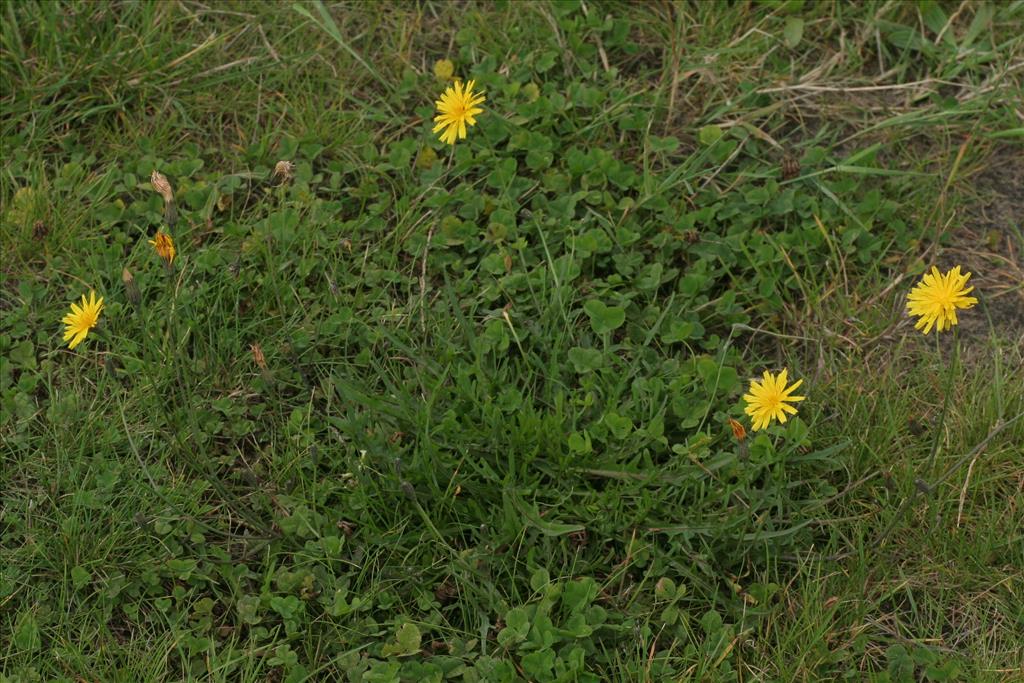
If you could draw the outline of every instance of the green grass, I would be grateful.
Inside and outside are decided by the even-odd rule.
[[[0,680],[261,681],[1014,680],[1024,665],[1024,417],[1024,300],[1020,212],[1024,3],[492,3],[373,6],[269,3],[8,3],[2,7],[0,319]],[[903,311],[906,292],[930,264],[967,266],[981,300],[953,335],[921,337]],[[737,443],[727,418],[744,419],[740,397],[750,377],[782,366],[804,381],[799,417]],[[486,114],[452,150],[430,133],[433,102],[444,87],[432,68],[443,57],[487,91]],[[90,288],[106,299],[100,328],[73,352],[61,343],[60,318]],[[168,274],[146,240],[165,224],[162,201],[148,182],[159,169],[175,187],[177,260]],[[295,178],[282,183],[271,170],[283,158],[295,162]],[[130,270],[141,297],[132,303],[122,270]]]

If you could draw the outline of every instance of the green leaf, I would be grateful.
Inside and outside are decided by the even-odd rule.
[[[586,454],[592,452],[592,442],[589,433],[585,432],[573,431],[568,438],[568,445],[571,452],[578,454]]]
[[[666,577],[662,577],[655,585],[655,597],[660,600],[673,600],[676,596],[676,585],[674,581]]]
[[[684,341],[693,337],[696,330],[696,326],[694,322],[677,320],[671,322],[667,331],[661,333],[661,339],[663,343],[668,344],[680,342]]]
[[[18,625],[15,629],[13,642],[17,650],[28,651],[32,651],[38,649],[41,644],[41,639],[38,624],[35,615],[28,614],[23,617]]]
[[[547,587],[550,582],[550,577],[547,569],[542,567],[537,569],[532,575],[530,581],[530,585],[533,590],[537,592],[541,591],[543,588]]]
[[[396,642],[385,644],[381,651],[384,656],[409,656],[419,653],[422,636],[418,627],[415,624],[407,623],[400,626],[396,633]]]
[[[804,29],[804,22],[802,18],[790,16],[786,20],[785,27],[783,33],[784,39],[787,46],[791,49],[795,48],[801,41]]]
[[[298,662],[298,654],[292,650],[291,646],[287,644],[281,644],[276,647],[274,656],[267,660],[270,665],[280,665],[289,668],[295,666]]]
[[[625,319],[625,308],[617,306],[608,306],[599,300],[593,299],[586,302],[583,308],[590,318],[592,328],[596,334],[607,334],[621,326]]]
[[[529,630],[530,626],[530,611],[525,607],[517,607],[507,611],[505,615],[505,621],[508,628],[520,633],[525,637]]]
[[[963,36],[961,41],[960,50],[964,52],[969,49],[982,31],[990,27],[993,16],[993,10],[991,4],[986,3],[976,6],[975,15],[967,31]]]
[[[707,146],[711,146],[721,138],[723,134],[722,129],[716,125],[710,125],[700,128],[698,134],[698,138],[701,144]]]
[[[340,553],[344,543],[344,538],[336,535],[326,535],[319,540],[326,557],[331,558],[338,556]]]
[[[91,579],[91,575],[88,570],[81,566],[75,566],[71,571],[72,582],[76,589],[79,589],[88,584]]]
[[[787,424],[786,436],[788,441],[795,445],[805,445],[808,443],[809,429],[805,423],[797,416],[793,416]]]
[[[600,589],[596,582],[591,577],[585,577],[580,579],[568,582],[564,584],[563,591],[561,598],[564,609],[569,613],[574,613],[581,612],[589,606],[597,595]]]
[[[551,649],[545,649],[540,651],[531,653],[525,656],[520,660],[524,671],[531,680],[543,681],[552,680],[551,673],[555,664],[555,652]]]
[[[289,595],[284,597],[276,596],[270,599],[269,604],[271,608],[285,619],[289,619],[293,618],[304,611],[303,603],[294,595]]]
[[[887,670],[894,683],[908,683],[913,680],[914,666],[914,662],[903,646],[897,644],[888,648],[886,655],[888,662]]]
[[[240,621],[245,624],[252,625],[259,623],[261,619],[258,613],[260,602],[259,596],[246,595],[239,598],[236,604],[236,610]]]
[[[27,339],[12,347],[9,353],[10,360],[17,366],[27,369],[34,369],[36,366],[36,359],[32,342],[28,340]]]
[[[662,138],[655,136],[651,136],[649,139],[649,143],[650,147],[653,152],[675,152],[681,142],[676,137],[672,136]]]
[[[548,536],[558,536],[584,530],[584,526],[577,524],[568,524],[553,522],[543,519],[535,509],[517,496],[511,495],[509,498],[513,505],[527,523]]]
[[[623,439],[627,437],[633,429],[633,424],[629,417],[620,415],[614,412],[608,412],[603,416],[603,421],[615,437],[619,439]]]
[[[604,366],[604,357],[600,350],[580,347],[573,347],[568,352],[568,356],[574,367],[577,373],[582,374],[599,369]]]
[[[705,634],[709,636],[712,636],[721,631],[723,624],[721,616],[717,611],[710,610],[701,617],[700,621],[701,627]]]
[[[919,7],[923,21],[928,28],[937,36],[945,29],[948,22],[948,17],[945,12],[935,0],[922,0]],[[953,44],[953,37],[950,30],[946,30],[943,35],[945,42]]]

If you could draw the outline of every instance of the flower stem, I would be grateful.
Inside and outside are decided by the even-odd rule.
[[[944,425],[947,414],[953,379],[959,359],[959,342],[956,328],[953,329],[953,342],[954,348],[943,391],[943,404],[938,423],[936,425],[928,462],[927,470],[929,475],[933,474],[940,438]],[[937,337],[937,348],[941,361],[941,350],[938,346],[938,335]]]
[[[959,359],[959,342],[956,327],[953,331],[954,343],[954,349],[943,391],[943,405],[938,422],[935,427],[935,431],[929,456],[927,470],[929,474],[933,473],[940,438],[947,414],[953,379]],[[876,544],[879,548],[884,547],[890,534],[903,517],[904,514],[920,493],[931,494],[938,482],[936,482],[930,486],[921,478],[917,478],[913,490],[903,501],[890,522],[880,536]],[[941,361],[941,348],[937,335],[936,340],[937,352]]]

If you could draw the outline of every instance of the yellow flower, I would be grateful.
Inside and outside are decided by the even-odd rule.
[[[772,419],[777,419],[781,423],[785,423],[787,419],[786,412],[796,415],[797,409],[787,403],[802,401],[805,397],[790,394],[801,385],[803,380],[799,380],[787,388],[787,370],[783,369],[777,376],[768,371],[764,372],[762,381],[752,380],[748,394],[744,395],[743,399],[747,404],[744,412],[752,418],[752,427],[755,432],[768,426]]]
[[[957,324],[956,308],[969,309],[979,302],[976,298],[967,296],[975,287],[964,287],[971,274],[961,274],[961,266],[956,266],[944,275],[934,265],[931,272],[924,275],[922,282],[918,283],[908,296],[907,306],[908,314],[921,317],[915,325],[915,329],[923,329],[923,334],[928,334],[934,325],[940,332]]]
[[[466,138],[466,125],[476,125],[475,116],[484,111],[477,106],[486,100],[483,94],[473,93],[474,84],[473,80],[468,81],[464,90],[461,81],[456,80],[453,86],[449,86],[436,103],[439,115],[434,118],[436,124],[432,132],[436,133],[441,131],[440,140],[453,145],[457,140]]]
[[[68,349],[74,349],[79,343],[85,339],[90,329],[96,326],[103,304],[103,298],[95,299],[95,291],[91,291],[89,300],[83,294],[80,307],[77,303],[71,303],[71,312],[61,320],[66,325],[63,341],[70,341]]]
[[[436,61],[433,67],[434,74],[440,79],[446,81],[452,78],[454,71],[454,65],[452,61],[447,59],[442,59]]]
[[[149,240],[148,243],[154,246],[156,253],[169,265],[172,263],[176,253],[172,238],[167,234],[159,230],[155,236],[155,240]]]

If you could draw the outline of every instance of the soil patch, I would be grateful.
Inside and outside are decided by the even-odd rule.
[[[981,305],[969,314],[960,316],[960,334],[964,337],[987,337],[990,329],[999,337],[1024,348],[1024,230],[1024,155],[1020,148],[1004,148],[994,153],[988,167],[973,179],[977,200],[970,205],[959,228],[952,233],[952,245],[945,250],[944,266],[960,264],[972,273],[971,282],[976,288]]]

